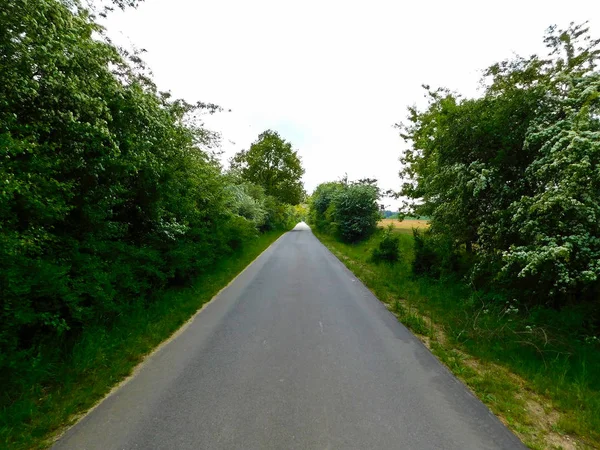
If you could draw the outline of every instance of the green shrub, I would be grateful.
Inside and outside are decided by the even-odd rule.
[[[333,216],[334,208],[333,201],[335,196],[343,187],[342,183],[336,182],[321,183],[315,190],[309,202],[309,223],[315,227],[319,231],[332,234],[331,224],[334,220]]]
[[[400,193],[412,207],[402,212],[430,216],[432,230],[465,247],[466,252],[474,254],[475,271],[472,278],[532,307],[539,304],[559,308],[576,303],[594,303],[600,310],[600,169],[600,71],[600,40],[592,37],[586,24],[571,24],[565,29],[550,26],[544,39],[549,55],[533,55],[527,58],[518,57],[496,63],[488,68],[482,81],[483,91],[475,98],[464,98],[445,89],[427,89],[428,105],[423,111],[410,107],[408,121],[402,126],[402,136],[412,144],[402,155],[402,177],[405,182]],[[435,257],[423,247],[415,267],[425,272],[437,264],[426,262]]]
[[[248,183],[232,184],[227,189],[230,195],[228,203],[228,209],[234,214],[242,217],[253,223],[257,228],[265,225],[268,213],[265,206],[265,197],[263,188]]]
[[[417,275],[425,275],[433,277],[438,277],[451,274],[459,269],[459,258],[452,242],[446,236],[440,235],[435,235],[429,230],[422,231],[419,229],[413,229],[414,243],[414,257],[412,265],[413,273]]]
[[[293,206],[279,202],[274,196],[266,196],[264,205],[266,212],[266,217],[265,222],[260,231],[266,231],[282,229],[289,229],[296,224],[300,220],[296,220],[295,210]]]
[[[0,407],[13,401],[37,374],[32,360],[43,359],[48,367],[68,353],[86,327],[108,327],[134,304],[148,305],[160,290],[172,284],[184,284],[256,236],[266,217],[260,192],[252,184],[238,189],[222,172],[221,166],[204,148],[215,143],[214,135],[193,116],[219,109],[214,105],[191,105],[160,92],[140,69],[137,55],[128,59],[98,33],[99,27],[80,3],[54,0],[33,0],[25,2],[4,2],[0,22],[0,153],[0,328]],[[284,206],[282,222],[291,220]],[[49,353],[49,341],[55,349]]]
[[[379,243],[377,247],[372,250],[371,259],[376,262],[386,261],[387,262],[397,262],[400,258],[400,251],[399,247],[400,239],[398,235],[393,232],[393,225],[390,225],[384,232],[382,240]]]
[[[237,251],[243,244],[245,242],[257,236],[258,232],[256,228],[252,222],[240,216],[232,216],[224,227],[225,229],[226,241],[231,251]]]
[[[367,238],[375,232],[380,218],[380,212],[377,204],[378,194],[378,189],[374,186],[362,184],[343,185],[343,189],[339,190],[333,198],[334,209],[333,214],[337,228],[336,233],[344,242],[356,242]]]
[[[374,233],[377,228],[377,224],[381,217],[377,203],[379,196],[379,190],[372,180],[364,180],[350,184],[346,180],[339,182],[332,182],[324,183],[318,186],[311,197],[309,204],[310,209],[309,216],[310,223],[319,231],[334,235],[346,242],[357,242],[365,239]]]

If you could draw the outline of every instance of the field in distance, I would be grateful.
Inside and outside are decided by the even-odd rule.
[[[412,233],[412,228],[417,228],[424,229],[429,227],[429,222],[426,220],[408,219],[401,221],[397,219],[382,219],[379,223],[380,226],[386,227],[392,224],[395,231],[402,233]]]

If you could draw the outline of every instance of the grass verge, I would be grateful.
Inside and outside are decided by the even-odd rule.
[[[371,262],[371,253],[381,239],[381,232],[365,242],[353,245],[341,243],[330,236],[315,232],[316,236],[389,308],[404,325],[411,329],[440,360],[460,379],[531,449],[574,449],[600,448],[600,353],[596,345],[586,343],[558,326],[552,311],[531,311],[527,314],[520,313],[515,305],[481,296],[463,282],[455,279],[437,280],[413,277],[411,267],[414,237],[400,233],[401,261],[395,264]]]
[[[264,234],[252,241],[245,244],[242,250],[221,260],[212,270],[199,278],[189,287],[164,291],[151,305],[135,307],[121,317],[110,329],[100,328],[86,330],[66,358],[57,365],[46,368],[51,374],[52,382],[33,386],[17,401],[0,410],[0,447],[13,450],[46,448],[52,444],[55,436],[67,426],[71,425],[87,410],[103,398],[114,386],[127,377],[145,356],[182,326],[185,322],[283,233],[279,231]]]

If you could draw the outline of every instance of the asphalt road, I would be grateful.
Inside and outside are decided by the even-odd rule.
[[[139,372],[70,430],[55,444],[54,449],[322,449],[450,449],[521,449],[523,445],[499,420],[434,358],[424,346],[315,238],[309,228],[301,225],[278,240],[195,317],[187,329],[148,359]]]

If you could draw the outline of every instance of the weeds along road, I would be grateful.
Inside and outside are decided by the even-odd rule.
[[[520,441],[432,356],[426,348],[316,239],[306,225],[301,224],[284,235],[211,302],[182,333],[148,359],[137,374],[65,434],[53,447],[59,449],[407,449],[524,449]]]

